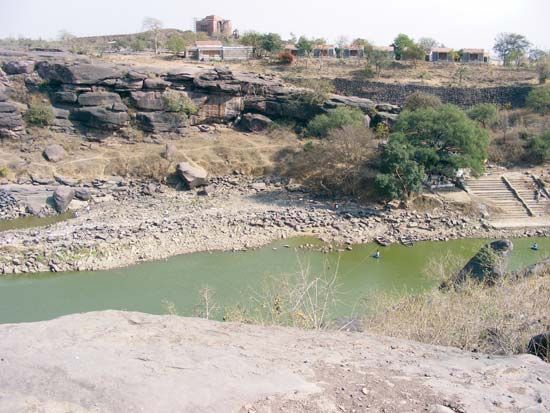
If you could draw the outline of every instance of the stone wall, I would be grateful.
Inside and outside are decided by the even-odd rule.
[[[399,84],[394,84],[360,80],[342,79],[338,78],[333,81],[337,93],[349,96],[356,96],[380,102],[388,102],[395,105],[403,105],[407,96],[415,92],[420,92],[438,96],[446,103],[452,103],[465,108],[481,103],[493,103],[499,105],[510,105],[515,108],[524,106],[527,95],[532,90],[532,86],[527,85],[521,86],[505,86],[481,88],[451,87],[437,87],[425,85]]]

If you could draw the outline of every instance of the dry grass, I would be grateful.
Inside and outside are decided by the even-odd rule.
[[[446,291],[436,289],[417,295],[408,295],[397,299],[389,295],[377,296],[371,303],[371,313],[365,320],[365,329],[383,335],[408,339],[431,344],[457,347],[469,351],[478,351],[491,354],[515,354],[524,352],[531,337],[550,329],[550,277],[545,276],[518,280],[507,278],[497,281],[494,286],[488,287],[470,280],[460,288]]]

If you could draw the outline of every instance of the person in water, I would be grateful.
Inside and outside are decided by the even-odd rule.
[[[378,249],[373,256],[374,258],[379,259],[380,257],[380,253]]]
[[[531,247],[532,250],[538,250],[539,248],[538,243],[534,243]]]

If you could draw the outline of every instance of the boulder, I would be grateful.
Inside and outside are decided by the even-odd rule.
[[[188,119],[184,112],[138,112],[135,119],[140,123],[142,129],[146,131],[158,133],[165,132],[176,132],[177,130],[188,126]]]
[[[169,143],[167,144],[166,144],[165,148],[161,155],[164,159],[171,161],[175,160],[177,156],[177,149],[175,145],[170,143]]]
[[[130,118],[126,112],[115,112],[102,107],[85,107],[83,108],[75,109],[72,113],[72,119],[81,122],[87,126],[94,128],[115,130],[124,127]]]
[[[158,89],[163,90],[168,88],[171,84],[172,83],[168,82],[161,78],[149,78],[144,80],[143,85],[145,89]]]
[[[103,64],[75,63],[77,64],[67,63],[52,63],[44,61],[36,64],[37,71],[42,78],[48,81],[52,81],[65,84],[86,85],[95,85],[107,79],[115,79],[123,77],[123,71],[115,67]]]
[[[208,174],[206,170],[201,167],[197,166],[193,166],[187,162],[182,162],[177,165],[176,171],[178,176],[182,179],[189,189],[192,189],[201,186],[206,186],[208,183]]]
[[[70,203],[73,199],[75,195],[75,191],[72,188],[64,186],[58,186],[55,190],[53,196],[54,206],[56,210],[60,213],[62,213],[66,211]]]
[[[51,144],[46,146],[43,152],[43,154],[44,158],[50,162],[58,162],[62,160],[67,156],[67,152],[65,150],[61,145],[55,144]]]
[[[3,64],[3,68],[7,75],[12,75],[25,74],[29,74],[33,72],[35,67],[35,61],[25,60],[23,61],[9,61]]]
[[[0,131],[4,130],[7,131],[19,131],[23,130],[24,126],[23,119],[15,104],[9,101],[0,102]]]
[[[94,106],[111,107],[115,104],[122,104],[121,98],[117,93],[107,92],[86,92],[88,93],[83,93],[78,96],[78,103],[82,106]]]
[[[457,285],[463,283],[469,278],[484,282],[491,283],[505,275],[507,267],[507,258],[511,253],[513,249],[513,243],[509,240],[498,240],[485,245],[476,253],[460,271],[454,279],[454,284]]]
[[[153,111],[160,111],[164,110],[165,106],[163,98],[162,93],[158,92],[143,92],[140,91],[136,92],[131,92],[130,97],[131,95],[132,104],[140,110]]]
[[[550,332],[540,334],[536,336],[532,337],[528,344],[527,353],[534,355],[546,361],[550,362]]]
[[[77,188],[74,190],[75,196],[78,200],[85,201],[89,201],[91,198],[91,193],[89,189],[87,188],[79,187],[81,188]]]
[[[78,99],[78,95],[74,92],[70,91],[59,91],[54,94],[54,100],[59,103],[76,103]]]
[[[260,114],[246,113],[242,117],[238,125],[244,130],[251,132],[258,132],[263,131],[270,127],[272,123],[272,120],[265,116]]]

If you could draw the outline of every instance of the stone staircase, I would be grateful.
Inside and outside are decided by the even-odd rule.
[[[471,179],[466,182],[467,191],[485,202],[497,208],[499,212],[493,213],[491,219],[504,220],[521,220],[535,217],[545,215],[548,202],[548,198],[541,198],[537,202],[535,192],[536,185],[534,180],[530,175],[526,175],[519,173],[507,173],[484,176],[478,179]]]

